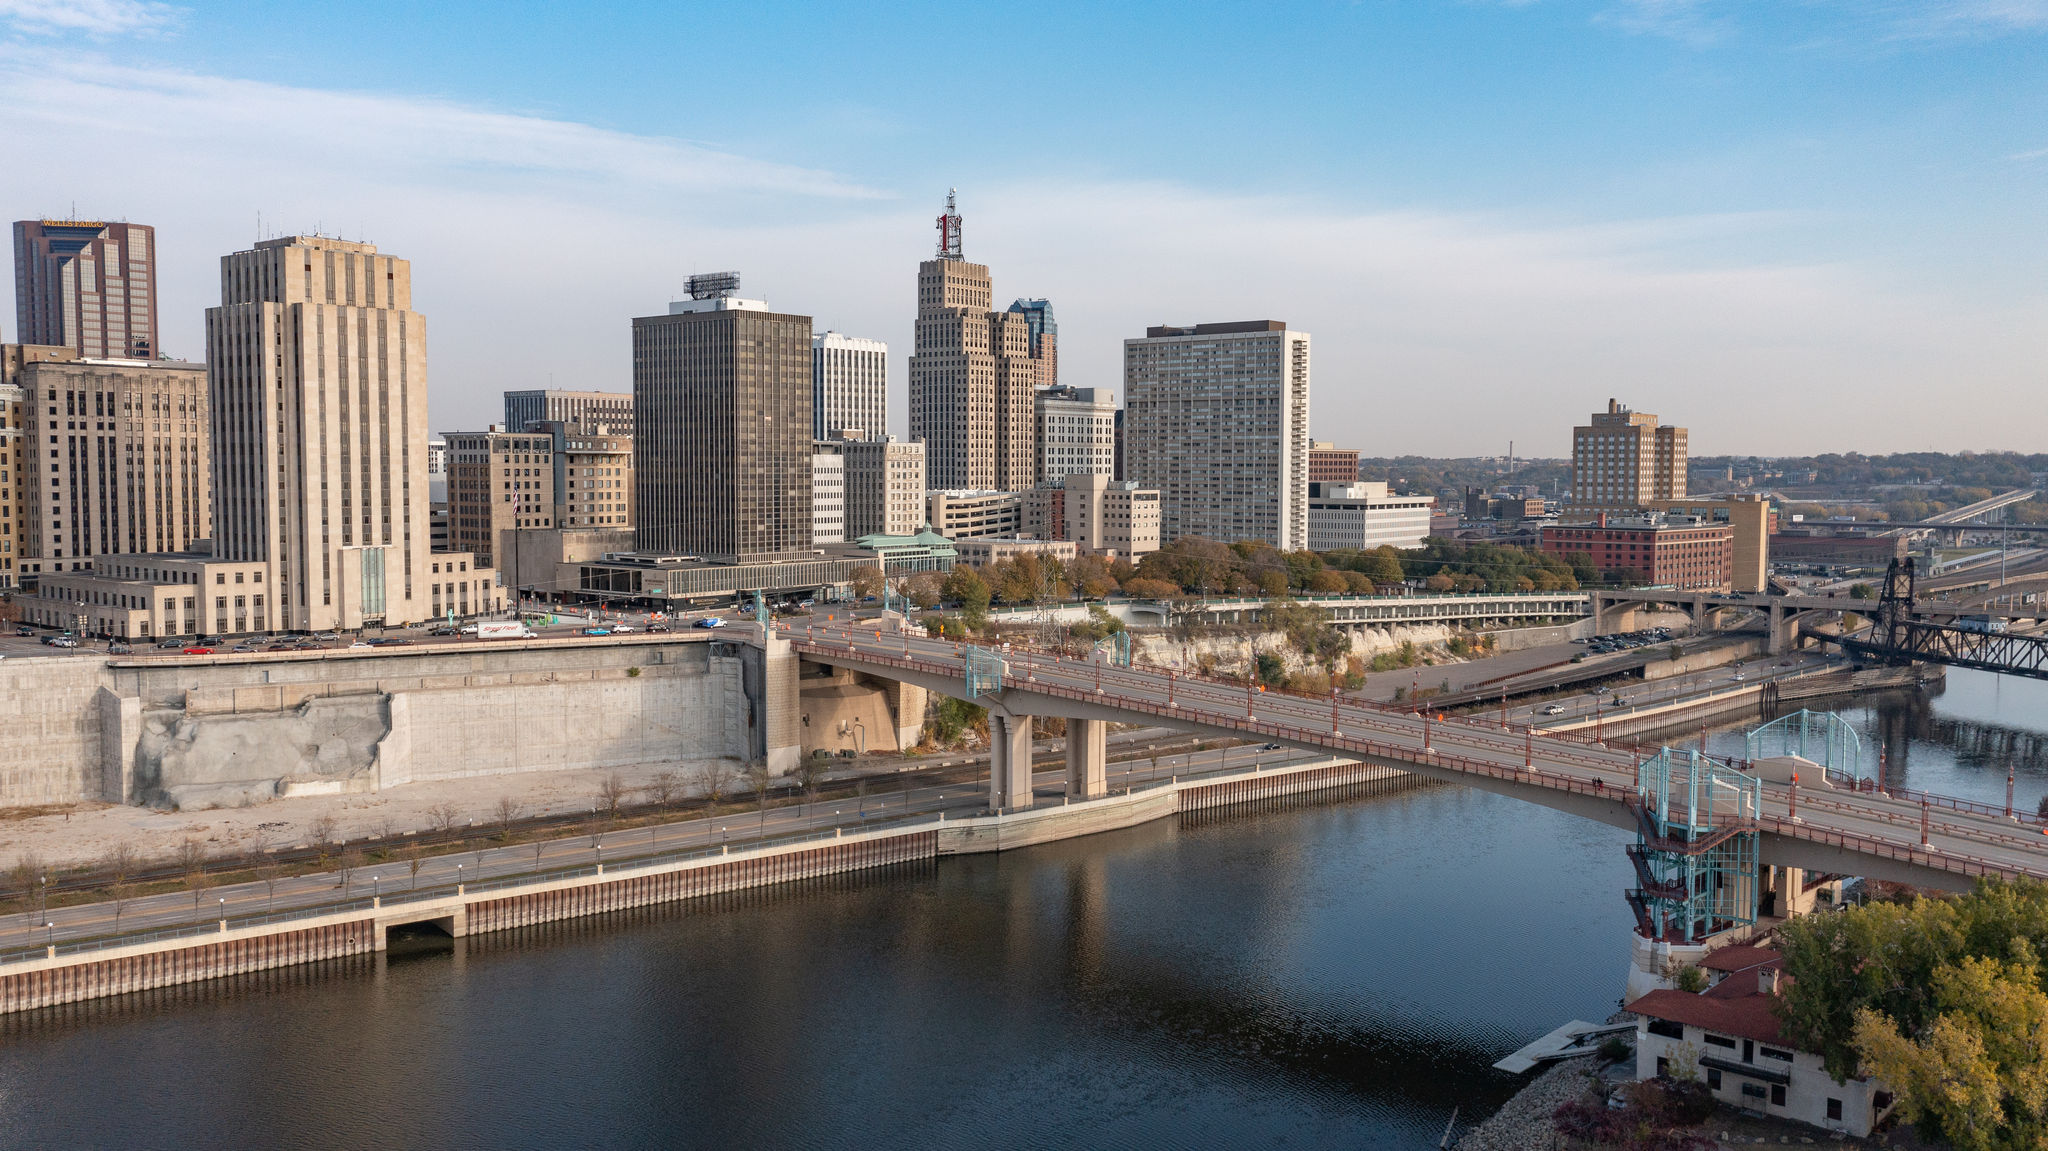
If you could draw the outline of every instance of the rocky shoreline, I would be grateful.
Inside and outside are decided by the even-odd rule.
[[[1591,1054],[1562,1060],[1535,1077],[1492,1116],[1466,1132],[1455,1144],[1457,1151],[1545,1151],[1562,1146],[1552,1119],[1559,1105],[1586,1093],[1590,1075],[1599,1064],[1599,1057]]]

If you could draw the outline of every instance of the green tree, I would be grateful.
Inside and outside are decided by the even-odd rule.
[[[1830,1074],[1841,1080],[1856,1074],[1858,1063],[1853,1041],[1858,1010],[1871,1009],[1890,1019],[1908,1034],[1916,1034],[1932,1019],[1931,980],[1935,969],[1959,953],[1962,937],[1954,900],[1919,899],[1909,904],[1878,902],[1826,916],[1804,916],[1786,922],[1781,929],[1781,952],[1789,982],[1776,1007],[1787,1036],[1804,1049],[1820,1053]]]
[[[978,629],[986,624],[987,611],[991,601],[991,588],[972,568],[956,567],[948,577],[945,588],[947,596],[961,604],[963,620],[971,628]]]
[[[863,565],[854,569],[850,574],[849,580],[853,592],[857,600],[864,600],[869,596],[877,595],[881,592],[883,578],[881,570],[871,565]]]
[[[2048,1146],[2048,995],[2042,992],[2040,970],[2029,948],[2021,941],[2017,962],[1971,956],[1935,970],[1930,984],[1934,1018],[1912,1035],[1902,1031],[1894,1020],[1865,1007],[1857,1012],[1853,1042],[1865,1068],[1899,1093],[1901,1116],[1915,1122],[1925,1133],[1947,1140],[1960,1151],[2018,1151]]]

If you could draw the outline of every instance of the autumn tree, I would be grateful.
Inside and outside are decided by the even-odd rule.
[[[2018,941],[2016,961],[1973,956],[1935,969],[1928,989],[1933,1018],[1914,1034],[1905,1034],[1894,1020],[1868,1008],[1858,1010],[1852,1042],[1865,1070],[1899,1092],[1901,1116],[1961,1151],[2020,1151],[2048,1146],[2048,994],[2043,994],[2039,964],[2023,939]]]

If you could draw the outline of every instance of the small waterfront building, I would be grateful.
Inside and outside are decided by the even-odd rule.
[[[1782,1034],[1774,1007],[1783,976],[1781,956],[1774,950],[1740,944],[1711,951],[1699,964],[1711,982],[1700,994],[1673,989],[1655,990],[1626,1005],[1637,1016],[1636,1071],[1638,1080],[1670,1075],[1698,1075],[1717,1100],[1730,1106],[1800,1122],[1859,1138],[1867,1135],[1893,1102],[1877,1081],[1859,1077],[1838,1084],[1824,1068],[1820,1055],[1795,1048]]]

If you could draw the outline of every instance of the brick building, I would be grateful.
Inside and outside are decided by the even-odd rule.
[[[1600,515],[1593,523],[1545,527],[1541,534],[1541,550],[1562,557],[1583,552],[1601,573],[1631,570],[1641,574],[1650,585],[1687,590],[1728,591],[1733,581],[1734,531],[1727,523],[1717,524],[1695,518],[1649,513],[1632,516]]]

